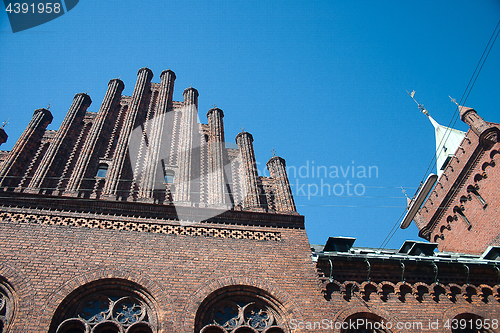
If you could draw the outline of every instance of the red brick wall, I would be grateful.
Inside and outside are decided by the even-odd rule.
[[[19,297],[18,311],[11,332],[47,332],[54,313],[63,300],[75,289],[93,281],[110,278],[129,280],[145,288],[156,301],[159,326],[159,332],[192,332],[197,306],[214,290],[230,285],[244,285],[256,287],[272,295],[286,310],[287,319],[312,317],[318,302],[323,302],[310,255],[308,239],[304,229],[210,224],[204,226],[221,229],[227,227],[231,230],[273,232],[279,234],[281,240],[262,240],[183,235],[94,228],[42,223],[22,214],[4,214],[1,222],[0,245],[1,250],[0,275],[5,277]],[[58,212],[50,212],[52,220]]]

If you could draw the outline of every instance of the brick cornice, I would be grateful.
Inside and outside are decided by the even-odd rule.
[[[33,209],[46,213],[62,211],[68,212],[104,215],[122,216],[133,218],[142,218],[170,220],[178,220],[175,207],[174,205],[161,205],[139,202],[113,201],[93,199],[87,199],[67,197],[59,197],[46,195],[26,193],[8,192],[0,192],[1,202],[0,207],[13,207]],[[304,229],[304,216],[300,215],[273,214],[260,212],[238,211],[229,210],[206,220],[200,224],[206,223],[270,227]],[[198,215],[206,214],[206,209],[194,207],[190,209],[194,221]]]

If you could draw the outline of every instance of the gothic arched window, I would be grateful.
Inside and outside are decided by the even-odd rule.
[[[156,333],[156,317],[148,298],[141,290],[140,286],[134,286],[130,283],[117,285],[110,281],[96,281],[94,288],[83,286],[71,293],[62,303],[57,310],[52,322],[49,332],[60,333],[119,333],[123,332],[132,333]],[[84,292],[89,289],[92,292]]]
[[[197,316],[195,332],[198,333],[285,333],[285,324],[278,304],[262,291],[257,290],[253,291],[251,287],[246,291],[237,290],[232,291],[231,287],[227,287],[227,292],[216,291],[204,301],[197,312]]]

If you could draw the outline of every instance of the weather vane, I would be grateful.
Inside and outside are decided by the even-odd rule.
[[[216,104],[214,102],[213,106],[214,110],[216,108]]]
[[[275,154],[276,152],[274,148],[272,148],[273,157],[277,156]]]
[[[51,105],[50,101],[47,107],[47,110],[50,110]]]
[[[422,113],[428,116],[430,116],[429,112],[426,110],[423,104],[419,104],[414,97],[415,93],[415,91],[414,89],[411,93],[407,91],[408,95],[413,99],[418,106]]]
[[[401,186],[400,187],[401,189],[403,194],[404,194],[407,199],[408,199],[408,197],[405,189]]]
[[[245,129],[242,125],[241,128],[241,132],[245,132]]]
[[[452,102],[458,106],[459,106],[459,105],[456,100],[457,99],[455,99],[450,96],[447,96],[451,99],[451,103]]]
[[[8,123],[10,119],[11,118],[7,119],[8,120],[4,121],[1,127],[3,129]]]

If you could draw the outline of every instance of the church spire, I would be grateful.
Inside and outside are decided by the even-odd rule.
[[[415,101],[422,113],[426,115],[433,126],[435,130],[436,148],[436,159],[437,175],[441,176],[448,163],[458,148],[466,133],[452,128],[440,125],[437,121],[432,118],[430,114],[425,108],[423,104],[420,104],[414,99],[415,91],[414,89],[409,95]]]

